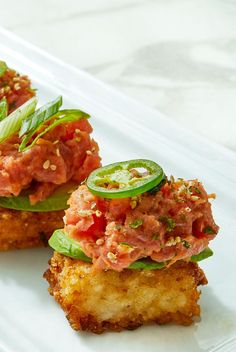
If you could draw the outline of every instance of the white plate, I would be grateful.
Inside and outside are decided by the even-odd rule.
[[[146,157],[158,161],[164,168],[167,173],[186,178],[200,178],[209,192],[216,192],[219,196],[212,206],[217,223],[222,227],[216,240],[212,244],[215,255],[201,264],[209,280],[209,285],[203,288],[200,302],[202,309],[202,321],[189,327],[153,325],[122,333],[107,333],[99,336],[87,333],[77,333],[70,328],[63,312],[47,292],[48,284],[41,278],[51,254],[50,249],[40,249],[16,251],[0,254],[0,352],[11,352],[86,352],[157,351],[236,351],[236,282],[235,278],[236,260],[235,238],[236,234],[235,194],[236,154],[205,140],[182,128],[156,111],[142,105],[113,90],[108,86],[96,80],[87,74],[61,62],[0,28],[0,57],[13,67],[29,75],[38,91],[42,102],[62,94],[67,107],[79,107],[93,115],[91,121],[94,128],[94,136],[100,145],[104,164],[113,161],[139,157]]]

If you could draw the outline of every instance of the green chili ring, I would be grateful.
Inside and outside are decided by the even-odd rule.
[[[165,177],[163,169],[156,163],[150,160],[142,159],[135,159],[111,164],[93,171],[87,179],[87,186],[92,193],[100,197],[114,199],[132,197],[146,192],[157,186]],[[140,178],[132,174],[132,169],[142,168],[146,170],[149,174],[140,174]]]

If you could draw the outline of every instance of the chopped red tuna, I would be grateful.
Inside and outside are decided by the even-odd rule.
[[[9,109],[8,113],[12,112],[35,95],[35,91],[31,87],[31,83],[28,77],[24,75],[21,75],[14,70],[9,68],[8,67],[6,71],[0,78],[0,100],[5,97],[7,100]]]
[[[213,220],[209,199],[212,195],[208,196],[201,183],[197,180],[185,181],[172,179],[165,183],[158,192],[148,192],[132,198],[118,199],[102,199],[92,194],[85,185],[80,186],[71,196],[69,202],[70,208],[66,210],[65,223],[65,231],[72,237],[78,240],[82,249],[87,256],[92,258],[96,270],[113,269],[119,271],[127,267],[133,262],[141,258],[149,257],[158,262],[166,262],[168,266],[181,259],[188,259],[204,250],[208,245],[209,241],[215,237],[218,231],[218,227]]]
[[[19,195],[22,190],[30,187],[31,193],[29,197],[32,205],[33,204],[48,197],[53,192],[55,188],[71,180],[79,183],[83,181],[92,171],[100,166],[100,158],[98,155],[98,144],[89,136],[93,129],[87,120],[80,120],[80,121],[62,124],[50,131],[37,141],[35,145],[29,149],[22,152],[18,152],[20,139],[17,135],[0,144],[0,196],[6,197]]]

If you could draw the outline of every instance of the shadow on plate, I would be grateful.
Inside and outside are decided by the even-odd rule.
[[[35,248],[31,249],[15,250],[0,253],[0,269],[1,267],[0,283],[6,287],[7,286],[12,287],[12,285],[16,285],[22,287],[35,291],[39,296],[39,297],[43,296],[48,295],[47,290],[48,284],[43,278],[43,274],[48,267],[48,261],[52,255],[52,251],[48,248]]]

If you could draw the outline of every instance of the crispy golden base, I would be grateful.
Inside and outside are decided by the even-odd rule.
[[[160,270],[124,270],[120,272],[111,271],[95,273],[91,271],[91,265],[55,253],[50,262],[50,267],[44,274],[50,285],[49,291],[55,298],[64,310],[71,325],[76,330],[84,330],[99,333],[106,331],[120,331],[124,329],[134,329],[145,323],[154,322],[162,324],[171,322],[183,325],[188,325],[192,323],[194,317],[200,315],[200,309],[197,301],[200,295],[197,286],[207,284],[207,281],[203,272],[195,263],[178,262],[169,268]]]
[[[0,250],[5,250],[26,248],[47,245],[47,241],[55,229],[63,227],[63,221],[64,211],[46,212],[26,212],[0,208]]]

